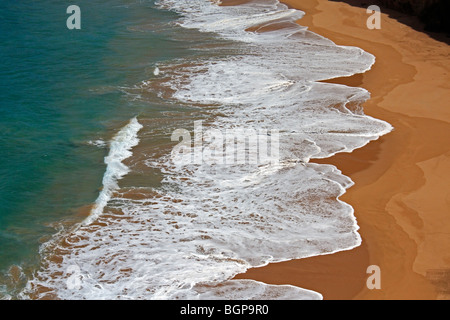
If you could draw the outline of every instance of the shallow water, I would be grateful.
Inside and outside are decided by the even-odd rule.
[[[121,88],[136,84],[151,75],[157,62],[186,55],[185,45],[180,41],[171,41],[167,35],[171,30],[161,30],[157,32],[136,32],[133,27],[158,25],[174,19],[175,13],[157,11],[152,1],[80,1],[76,3],[81,7],[82,30],[67,30],[66,25],[66,5],[60,1],[7,1],[0,2],[1,83],[0,92],[1,163],[0,202],[0,270],[4,277],[0,281],[1,289],[18,285],[8,275],[10,266],[18,266],[28,275],[40,261],[39,247],[59,230],[81,221],[87,209],[97,198],[105,170],[104,158],[108,152],[108,142],[114,134],[134,116],[144,113],[150,116],[163,108],[159,105],[130,100]]]

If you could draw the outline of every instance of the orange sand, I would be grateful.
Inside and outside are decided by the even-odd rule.
[[[288,5],[305,11],[306,15],[299,23],[341,45],[357,46],[376,56],[377,60],[371,71],[348,78],[336,79],[329,82],[365,87],[373,97],[364,104],[365,114],[388,121],[396,128],[393,132],[352,153],[341,154],[319,162],[334,164],[356,183],[341,199],[354,207],[363,240],[362,246],[350,251],[269,265],[265,267],[252,269],[236,277],[240,279],[253,279],[273,284],[291,284],[320,292],[327,299],[450,299],[450,277],[440,279],[440,287],[430,281],[430,273],[434,270],[450,270],[450,196],[449,192],[450,170],[450,46],[397,21],[382,12],[381,30],[370,30],[366,28],[366,21],[369,16],[364,8],[354,7],[344,3],[324,0],[283,0]],[[369,290],[366,286],[366,270],[369,265],[378,265],[381,269],[381,290]],[[225,4],[236,4],[240,1],[232,0]]]

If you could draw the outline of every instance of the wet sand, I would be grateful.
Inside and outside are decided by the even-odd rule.
[[[329,80],[331,82],[366,88],[371,94],[372,98],[364,104],[365,114],[390,122],[394,127],[393,132],[351,153],[344,153],[317,162],[333,164],[354,181],[355,185],[341,199],[354,207],[363,243],[356,249],[323,256],[272,264],[264,267],[251,269],[235,278],[242,279],[252,279],[272,284],[291,284],[319,292],[327,299],[450,299],[450,194],[449,189],[450,167],[450,46],[393,19],[388,16],[389,11],[382,8],[381,30],[369,30],[366,26],[367,14],[366,9],[341,2],[322,0],[283,0],[288,5],[305,11],[306,15],[299,23],[341,45],[357,46],[375,55],[377,61],[370,71],[352,77]],[[381,290],[369,290],[365,284],[369,275],[365,272],[370,265],[378,265],[381,270]],[[238,4],[239,0],[223,1],[227,4]],[[417,19],[405,17],[412,23],[418,23]]]

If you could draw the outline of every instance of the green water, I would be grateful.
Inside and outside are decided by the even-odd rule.
[[[17,1],[3,0],[0,4],[0,115],[0,177],[0,270],[6,272],[11,265],[32,266],[38,262],[39,245],[55,233],[62,222],[66,221],[70,224],[83,219],[78,213],[82,207],[92,204],[98,195],[105,167],[103,160],[109,149],[89,145],[87,141],[101,139],[106,141],[125,123],[132,117],[144,113],[148,116],[162,108],[158,106],[130,99],[118,88],[134,85],[150,77],[157,63],[186,55],[187,46],[178,40],[174,42],[166,29],[158,27],[175,18],[175,13],[158,11],[154,6],[154,1],[129,1],[123,0],[101,1],[76,1],[81,10],[81,30],[69,30],[66,26],[66,8],[73,3],[64,1],[32,0]],[[147,26],[141,31],[136,31],[136,26]]]

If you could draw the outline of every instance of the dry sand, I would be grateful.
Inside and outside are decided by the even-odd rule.
[[[260,268],[253,268],[235,278],[248,278],[273,284],[291,284],[320,292],[327,299],[449,299],[450,292],[450,117],[450,46],[389,17],[382,8],[381,30],[369,30],[366,26],[367,14],[366,9],[341,2],[322,0],[283,0],[288,5],[305,11],[306,15],[299,23],[341,45],[357,46],[376,56],[377,61],[370,71],[348,78],[335,79],[331,82],[366,88],[371,94],[372,98],[364,104],[365,114],[388,121],[395,127],[393,132],[352,153],[340,154],[320,162],[334,164],[354,181],[355,185],[341,199],[354,207],[363,242],[361,246],[353,250],[322,256],[273,264]],[[366,270],[369,265],[378,265],[381,269],[381,290],[369,290],[366,286]],[[414,18],[404,18],[412,23],[418,23]],[[235,5],[240,1],[224,1]]]

